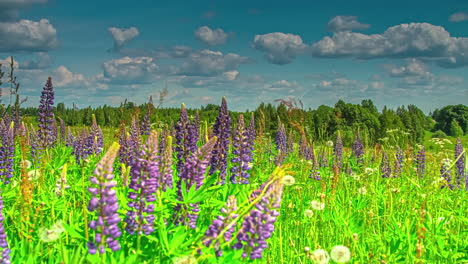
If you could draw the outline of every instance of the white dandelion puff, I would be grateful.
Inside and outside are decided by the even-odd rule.
[[[345,263],[350,261],[351,255],[349,248],[345,246],[341,245],[336,245],[338,246],[333,247],[330,253],[332,260],[338,263]]]
[[[305,217],[310,218],[314,215],[313,211],[309,209],[306,209],[304,212]]]
[[[295,184],[295,179],[294,177],[289,175],[285,175],[282,180],[283,184],[286,186],[291,186]]]
[[[312,209],[317,210],[323,210],[325,207],[325,203],[320,202],[315,200],[313,200],[312,202],[311,200],[311,205]]]

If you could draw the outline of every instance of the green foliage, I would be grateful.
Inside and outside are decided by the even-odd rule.
[[[433,112],[432,117],[436,122],[434,129],[437,130],[443,130],[446,134],[451,135],[451,125],[453,120],[455,120],[463,130],[463,134],[468,134],[468,106],[459,104],[461,105],[452,105],[446,106],[441,109],[438,109]]]
[[[455,119],[453,119],[450,126],[450,135],[454,137],[459,137],[463,136],[464,132],[458,123]]]
[[[433,133],[431,137],[434,138],[447,138],[447,136],[442,130],[438,130],[434,133]]]

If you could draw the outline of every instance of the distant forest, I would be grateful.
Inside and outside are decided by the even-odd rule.
[[[278,106],[262,103],[253,111],[256,127],[263,135],[273,137],[278,127],[279,120],[284,124],[291,135],[298,138],[301,133],[305,133],[308,137],[315,141],[324,141],[334,138],[339,130],[345,145],[351,145],[358,129],[367,143],[373,143],[391,138],[396,143],[408,142],[415,143],[421,143],[427,130],[434,132],[436,137],[454,136],[459,137],[468,133],[468,107],[464,105],[450,105],[436,110],[427,117],[416,105],[401,106],[395,110],[385,107],[379,112],[372,100],[364,100],[359,104],[351,104],[340,100],[333,107],[322,105],[315,109],[304,109],[301,103],[284,100],[276,100],[280,102]],[[158,128],[169,127],[179,119],[180,108],[162,108],[153,106],[152,102],[140,105],[125,101],[118,107],[104,105],[96,108],[77,109],[73,107],[66,107],[64,103],[58,103],[54,110],[55,118],[61,118],[68,126],[89,126],[92,121],[92,113],[96,116],[97,123],[102,127],[117,127],[123,124],[129,125],[133,115],[140,120],[150,111],[151,128]],[[201,122],[214,123],[220,107],[219,105],[209,104],[198,109],[187,109],[189,116],[193,117],[198,113]],[[21,109],[22,114],[34,123],[37,116],[38,108],[29,107]],[[232,129],[235,128],[239,115],[243,114],[247,120],[251,118],[252,112],[237,112],[231,111]],[[227,99],[229,108],[229,97]]]

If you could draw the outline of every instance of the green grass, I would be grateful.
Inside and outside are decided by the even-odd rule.
[[[397,178],[381,178],[379,171],[381,156],[372,149],[366,149],[365,163],[362,167],[352,166],[352,175],[342,172],[335,178],[330,167],[321,168],[321,182],[310,178],[310,165],[295,153],[288,156],[284,164],[290,164],[285,173],[295,176],[296,183],[292,186],[284,186],[279,217],[262,259],[253,261],[240,258],[241,251],[231,249],[232,243],[223,245],[223,257],[218,259],[213,256],[213,248],[207,249],[201,244],[204,233],[230,195],[236,195],[241,216],[247,213],[253,205],[247,201],[251,191],[260,187],[275,170],[274,160],[275,152],[270,145],[257,146],[252,174],[252,183],[248,185],[236,185],[212,186],[208,183],[205,189],[184,193],[187,202],[201,202],[197,229],[193,230],[184,226],[176,227],[170,223],[176,201],[176,190],[172,189],[159,194],[155,204],[156,230],[151,236],[143,236],[138,247],[137,238],[125,233],[119,239],[123,249],[114,253],[109,251],[102,257],[87,254],[86,243],[93,233],[85,225],[96,217],[85,209],[91,197],[87,190],[89,179],[100,157],[92,157],[82,166],[76,164],[70,148],[59,146],[49,152],[50,157],[41,169],[42,177],[32,180],[34,195],[30,208],[22,209],[24,204],[19,164],[21,155],[17,149],[12,183],[1,188],[4,202],[5,228],[10,246],[13,263],[171,263],[174,258],[191,255],[198,259],[198,263],[313,263],[309,256],[314,249],[323,248],[329,252],[334,245],[346,245],[351,251],[351,263],[468,263],[468,193],[464,188],[456,189],[440,188],[440,161],[447,156],[453,158],[453,144],[432,147],[427,134],[425,144],[428,150],[425,175],[422,179],[416,175],[414,162],[411,155],[406,157],[402,175]],[[116,188],[120,208],[119,213],[123,220],[128,209],[127,202],[128,188],[124,186],[120,165],[115,164],[115,173],[118,184]],[[55,240],[48,242],[41,240],[41,227],[50,228],[57,220],[62,220],[65,231]],[[55,192],[56,179],[65,174],[69,187],[58,197]],[[104,129],[105,148],[118,139],[113,137],[117,129]],[[310,203],[314,200],[326,203],[324,210],[313,210]],[[393,146],[385,146],[393,166],[394,152]],[[314,211],[312,218],[305,216],[304,211],[309,209]],[[375,169],[373,174],[365,174],[365,168]],[[349,158],[350,150],[346,148],[344,157]],[[323,146],[316,146],[316,152],[320,153]],[[29,222],[22,222],[28,214]],[[206,178],[205,181],[212,182],[214,178]],[[238,229],[243,218],[238,219]],[[202,256],[197,253],[198,249],[202,250]],[[465,135],[463,142],[468,142]],[[170,222],[167,226],[164,219]]]

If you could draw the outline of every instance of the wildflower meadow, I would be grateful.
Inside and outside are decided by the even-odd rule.
[[[468,183],[465,145],[467,137],[422,138],[419,143],[410,140],[414,131],[395,129],[384,130],[385,136],[373,142],[368,129],[337,130],[328,136],[317,139],[303,124],[292,121],[292,117],[300,111],[287,101],[281,103],[287,115],[273,118],[277,120],[275,133],[267,132],[264,112],[234,115],[229,110],[229,99],[224,97],[213,119],[200,119],[204,111],[189,112],[182,103],[175,120],[155,120],[156,113],[161,110],[150,102],[114,127],[101,127],[94,113],[90,113],[90,126],[74,126],[67,123],[55,107],[53,79],[49,78],[44,85],[36,115],[22,116],[20,107],[4,108],[0,124],[0,177],[2,181],[0,200],[0,263],[172,263],[176,264],[223,263],[468,263]]]

